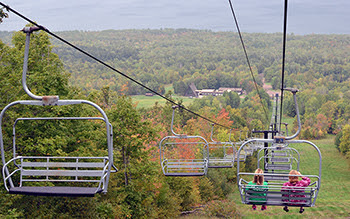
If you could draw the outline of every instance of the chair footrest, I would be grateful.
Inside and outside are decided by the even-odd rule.
[[[291,165],[289,164],[266,164],[266,169],[271,170],[289,170],[291,169]]]
[[[311,204],[307,203],[303,204],[287,204],[283,202],[264,202],[266,203],[262,202],[261,203],[254,201],[256,202],[252,201],[249,201],[244,204],[247,204],[264,205],[269,206],[280,206],[297,207],[311,207]]]
[[[287,153],[283,152],[273,152],[275,153],[271,153],[271,155],[276,156],[286,157],[289,156]]]
[[[166,176],[170,176],[177,177],[175,176],[183,177],[198,176],[203,176],[206,174],[203,172],[195,172],[197,173],[192,172],[192,173],[190,172],[188,173],[167,173],[163,174]]]
[[[208,168],[231,168],[234,166],[232,165],[209,165]]]
[[[270,161],[273,162],[277,162],[286,163],[290,162],[290,159],[289,158],[285,158],[281,157],[282,158],[270,158]]]
[[[103,189],[99,189],[95,187],[63,187],[59,186],[49,187],[37,187],[25,186],[23,187],[13,187],[9,189],[9,193],[12,194],[32,195],[37,196],[59,196],[80,197],[92,197],[97,193],[101,193]]]

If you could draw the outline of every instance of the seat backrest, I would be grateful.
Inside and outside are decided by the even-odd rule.
[[[38,181],[55,182],[63,181],[68,182],[100,182],[105,173],[107,169],[108,162],[108,157],[92,157],[88,158],[70,157],[21,157],[21,161],[18,165],[20,166],[21,176],[21,186],[23,182],[40,182]]]

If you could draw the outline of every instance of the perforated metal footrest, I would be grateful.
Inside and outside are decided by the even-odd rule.
[[[209,165],[208,168],[231,168],[234,166],[232,165]]]
[[[166,173],[163,175],[167,176],[180,177],[184,177],[199,176],[203,176],[206,174],[203,172],[198,172],[194,173]]]
[[[273,162],[278,162],[285,163],[290,162],[290,159],[286,157],[285,158],[283,157],[279,157],[281,158],[278,157],[276,158],[272,158],[270,159],[272,163]]]
[[[9,189],[9,193],[12,194],[32,195],[37,196],[58,196],[79,197],[92,197],[97,193],[101,193],[103,189],[98,189],[94,187],[62,187],[58,186],[52,187],[37,187],[25,186],[23,187],[13,187]]]
[[[274,152],[272,153],[271,154],[271,155],[276,156],[286,157],[289,156],[286,152]]]
[[[271,170],[289,170],[291,169],[291,165],[289,164],[266,164],[266,169]]]

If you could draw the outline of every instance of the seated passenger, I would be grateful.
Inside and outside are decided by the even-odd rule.
[[[267,210],[266,205],[263,204],[266,202],[266,195],[267,187],[268,183],[264,181],[264,176],[258,174],[263,174],[263,170],[259,168],[255,171],[256,176],[255,174],[253,181],[250,181],[247,186],[246,189],[246,191],[250,191],[248,190],[254,191],[259,193],[250,193],[251,196],[261,196],[261,198],[257,197],[252,198],[248,199],[253,201],[250,203],[253,203],[252,208],[254,210],[256,210],[256,204],[262,204],[261,210]]]
[[[305,187],[309,186],[311,180],[307,177],[302,177],[301,176],[302,180],[298,181],[298,176],[289,176],[289,181],[283,184],[282,191],[283,192],[288,193],[290,194],[283,194],[282,197],[285,197],[289,199],[282,199],[282,201],[287,202],[289,202],[288,205],[303,205],[302,204],[307,201],[298,199],[301,197],[307,197],[304,195],[297,194],[305,191],[302,189],[297,187]],[[300,172],[299,172],[295,170],[291,170],[289,174],[290,175],[301,175]],[[299,213],[303,213],[305,209],[301,206],[300,209]],[[286,206],[282,209],[287,212],[289,211],[288,206]]]

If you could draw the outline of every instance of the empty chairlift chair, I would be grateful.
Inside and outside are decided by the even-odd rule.
[[[21,100],[10,103],[0,112],[0,141],[2,164],[3,164],[2,171],[5,188],[11,194],[35,195],[44,196],[85,196],[89,197],[93,196],[97,193],[106,193],[111,172],[117,171],[113,164],[113,142],[112,127],[104,111],[96,104],[86,100],[59,100],[59,96],[37,96],[30,92],[26,83],[26,77],[29,49],[30,34],[40,28],[28,27],[23,30],[27,35],[25,49],[22,83],[24,89],[27,94],[35,100]],[[104,133],[106,140],[105,150],[106,152],[104,156],[57,156],[37,155],[33,156],[24,154],[27,151],[22,149],[18,150],[16,142],[16,127],[19,122],[50,121],[68,121],[77,120],[102,121]],[[12,153],[8,151],[9,147],[4,145],[3,126],[4,115],[13,106],[21,106],[54,107],[58,107],[68,105],[83,105],[83,104],[91,106],[97,110],[96,114],[99,113],[101,117],[33,117],[17,118],[13,125],[13,146]],[[38,111],[32,113],[37,115]]]
[[[258,163],[258,168],[263,168],[265,173],[270,173],[271,175],[265,177],[265,181],[287,181],[289,176],[280,176],[280,174],[287,174],[293,169],[299,171],[300,158],[300,154],[296,149],[289,147],[285,143],[283,146],[280,144],[271,144],[271,146],[267,148],[263,148],[258,151],[258,157],[257,155]],[[262,166],[260,165],[262,162]]]
[[[262,148],[263,146],[264,148],[264,144],[260,142],[253,142],[255,143],[250,143],[250,147],[253,151],[254,152]],[[250,135],[252,135],[251,139],[255,139],[259,137],[257,137],[259,133],[258,131],[256,134],[255,130],[252,130],[252,134]]]
[[[178,106],[173,106],[173,110],[171,126],[172,136],[167,136],[162,139],[159,144],[160,160],[161,167],[163,172],[165,176],[178,176],[183,177],[198,176],[202,176],[207,174],[209,158],[208,142],[204,138],[200,136],[193,136],[182,134],[176,134],[173,129],[175,110]]]
[[[235,158],[234,156],[236,152],[236,148],[234,147],[234,143],[230,142],[225,142],[217,141],[213,140],[213,133],[214,125],[216,124],[212,124],[211,135],[211,142],[209,142],[209,161],[208,168],[232,168],[234,165]]]

